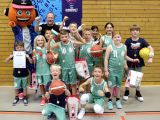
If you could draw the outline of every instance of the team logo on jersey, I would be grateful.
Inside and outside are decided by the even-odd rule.
[[[73,48],[70,47],[69,50],[70,53],[73,52]]]

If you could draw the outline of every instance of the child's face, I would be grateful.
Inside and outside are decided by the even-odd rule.
[[[92,35],[93,37],[97,37],[98,33],[98,30],[96,28],[92,30]]]
[[[131,33],[132,37],[139,37],[139,35],[140,31],[136,29],[132,30],[131,29]]]
[[[96,69],[95,67],[92,73],[95,79],[101,79],[103,76],[103,71],[99,68],[97,67]]]
[[[75,24],[70,24],[69,29],[69,30],[71,33],[75,33],[77,30],[77,25]]]
[[[61,73],[60,69],[56,67],[52,67],[51,72],[51,76],[52,74],[53,79],[59,79],[59,77]]]
[[[15,47],[16,51],[23,51],[24,49],[24,47],[23,46],[19,46],[19,45]]]
[[[38,37],[37,42],[37,46],[42,47],[44,47],[44,41],[42,37]]]
[[[113,39],[114,43],[121,43],[122,38],[121,37],[119,34],[117,34],[113,36]]]
[[[64,35],[60,35],[61,42],[64,44],[67,44],[68,42],[68,34]]]
[[[45,37],[48,41],[50,38],[51,34],[52,34],[50,30],[47,30],[45,33]]]
[[[113,30],[113,28],[111,24],[108,24],[105,29],[107,34],[112,34]]]
[[[91,32],[89,31],[84,31],[84,38],[86,41],[86,42],[90,41],[91,37]]]

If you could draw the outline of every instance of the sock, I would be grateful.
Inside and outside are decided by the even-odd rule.
[[[138,97],[142,97],[141,93],[139,92],[141,91],[136,90],[136,96]]]
[[[124,96],[129,96],[129,90],[125,90],[125,92]]]
[[[120,98],[116,98],[116,101],[120,100]]]
[[[108,102],[113,100],[111,99],[109,99]]]

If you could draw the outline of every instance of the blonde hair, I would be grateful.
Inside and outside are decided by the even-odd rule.
[[[57,64],[52,64],[50,68],[51,71],[53,69],[56,68],[58,69],[61,70],[61,66]]]
[[[120,35],[121,37],[121,33],[118,31],[114,31],[113,34],[112,38],[116,35]]]
[[[35,49],[38,45],[37,46],[37,41],[38,39],[42,39],[44,41],[43,46],[44,47],[46,43],[46,40],[44,36],[42,35],[37,35],[34,40],[34,47]]]

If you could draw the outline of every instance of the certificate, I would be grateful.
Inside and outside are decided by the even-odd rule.
[[[13,51],[13,68],[26,68],[26,52],[24,51]]]

